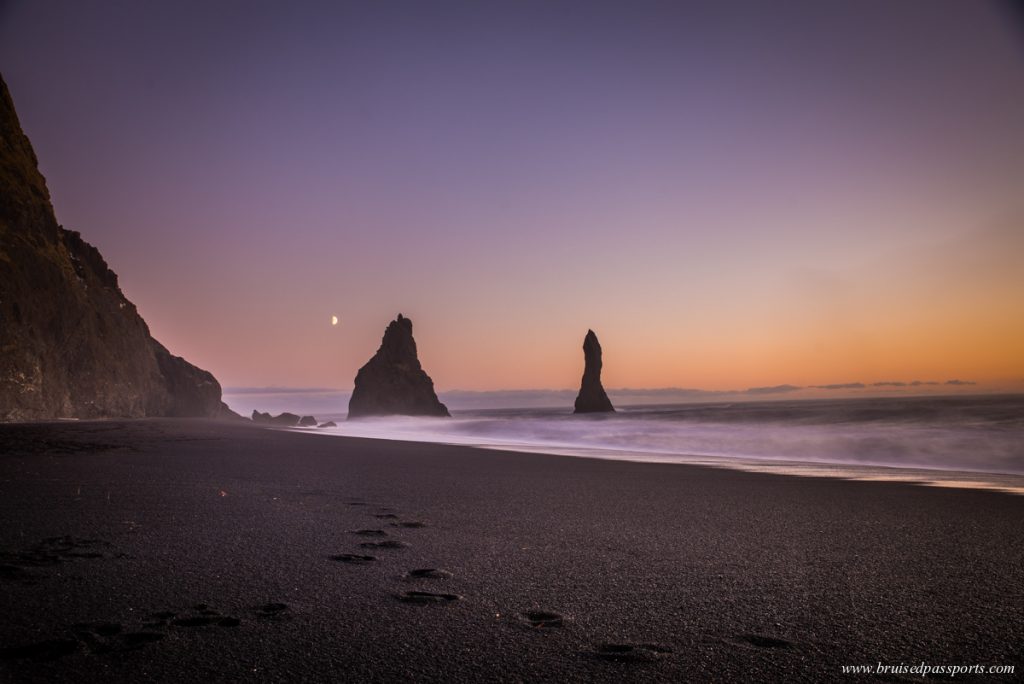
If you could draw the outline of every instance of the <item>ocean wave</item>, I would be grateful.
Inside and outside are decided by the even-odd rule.
[[[735,466],[739,462],[762,468],[772,463],[796,467],[838,466],[966,472],[1024,476],[1024,398],[1018,396],[768,402],[632,407],[613,414],[575,416],[565,410],[539,409],[458,411],[452,419],[390,417],[341,422],[337,428],[325,430],[332,434],[385,439],[447,443],[525,451],[543,451],[606,458]]]

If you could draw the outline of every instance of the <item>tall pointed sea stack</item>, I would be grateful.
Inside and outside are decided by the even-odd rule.
[[[602,385],[600,377],[602,366],[602,350],[596,335],[592,330],[588,330],[583,345],[585,360],[585,367],[580,391],[575,401],[575,413],[588,413],[611,412],[615,411]]]
[[[0,77],[0,420],[14,421],[76,418],[233,415],[221,402],[221,388],[214,376],[173,355],[151,336],[146,323],[118,286],[118,279],[95,247],[57,223],[44,178],[40,173],[32,146],[22,131],[7,86]]]
[[[411,320],[398,314],[397,318],[388,325],[381,344],[376,353],[357,373],[354,390],[349,403],[348,417],[391,415],[434,416],[445,417],[450,415],[445,405],[439,401],[434,389],[432,380],[422,368],[418,359],[416,345],[413,337]]]

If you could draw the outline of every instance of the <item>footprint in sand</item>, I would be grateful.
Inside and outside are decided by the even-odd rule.
[[[360,529],[356,530],[350,530],[350,533],[355,535],[367,537],[383,537],[388,536],[387,532],[383,530],[379,529]]]
[[[150,622],[143,624],[143,629],[159,629],[166,628],[171,620],[177,617],[177,613],[170,611],[159,611],[149,615]]]
[[[393,513],[381,513],[379,514],[375,514],[374,517],[380,519],[389,519],[393,520],[398,518],[399,516]]]
[[[289,618],[288,612],[289,608],[287,604],[276,602],[271,602],[259,606],[256,610],[256,616],[258,620],[269,621],[277,621]]]
[[[34,584],[44,575],[37,574],[36,569],[51,567],[74,561],[99,559],[110,555],[111,544],[105,540],[80,538],[69,535],[45,538],[30,547],[15,551],[0,551],[0,580],[15,582],[28,585]]]
[[[48,563],[58,563],[74,558],[89,559],[101,558],[105,555],[100,549],[107,549],[113,545],[103,540],[78,538],[70,535],[59,536],[45,539],[34,547],[32,554]]]
[[[428,527],[426,523],[419,521],[400,521],[398,522],[394,522],[389,524],[390,527],[402,528],[411,529],[416,529]]]
[[[100,654],[118,651],[135,650],[147,644],[162,640],[166,636],[160,632],[146,631],[138,631],[126,632],[120,623],[98,622],[96,623],[80,623],[72,626],[71,631],[79,642],[94,654]]]
[[[453,573],[442,569],[432,568],[413,569],[407,573],[406,577],[410,579],[450,579],[453,577]]]
[[[352,564],[364,564],[378,560],[375,556],[369,555],[349,554],[347,553],[328,556],[330,560]]]
[[[223,615],[206,604],[198,604],[193,607],[194,614],[178,617],[172,613],[173,618],[169,618],[171,626],[192,628],[209,626],[236,627],[241,624],[241,620],[232,616]],[[162,616],[169,613],[161,613]]]
[[[188,614],[180,614],[173,611],[160,611],[149,615],[148,621],[137,630],[130,630],[121,623],[103,621],[73,624],[66,631],[72,638],[53,638],[27,645],[0,649],[0,659],[29,659],[39,661],[49,661],[64,657],[80,651],[98,655],[136,650],[165,639],[168,629],[177,628],[225,627],[230,628],[240,626],[242,622],[239,618],[222,614],[205,604],[196,604]],[[288,608],[285,604],[269,603],[257,608],[257,617],[276,619]]]
[[[531,610],[522,614],[522,618],[530,627],[538,629],[544,629],[559,628],[565,625],[566,619],[560,613],[538,610]]]
[[[407,591],[397,596],[398,600],[407,603],[422,605],[453,602],[461,599],[462,597],[455,594],[426,592],[424,591]]]

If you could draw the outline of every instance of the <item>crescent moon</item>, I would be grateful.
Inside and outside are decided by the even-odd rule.
[[[336,326],[338,324],[339,320],[337,316],[336,315],[332,315],[331,320],[331,324],[332,326]]]

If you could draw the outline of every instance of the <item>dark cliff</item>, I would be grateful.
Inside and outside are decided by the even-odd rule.
[[[119,289],[117,277],[94,246],[57,224],[44,179],[29,141],[22,131],[7,86],[0,77],[0,420],[165,416],[232,416],[221,402],[221,388],[214,376],[174,356],[151,336],[145,322]]]
[[[354,390],[349,403],[349,418],[364,416],[386,415],[450,416],[446,406],[440,402],[435,392],[431,378],[422,370],[412,332],[412,321],[398,313],[397,318],[388,325],[378,351],[357,373]]]
[[[602,368],[602,350],[596,335],[592,330],[588,330],[583,346],[585,361],[585,367],[580,391],[575,401],[575,413],[585,413],[614,412],[614,409],[602,385],[600,376]]]

